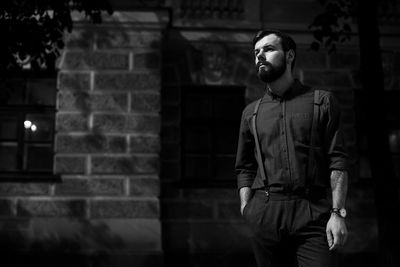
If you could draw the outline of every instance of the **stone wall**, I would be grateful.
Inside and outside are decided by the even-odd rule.
[[[1,219],[2,248],[10,252],[6,259],[20,265],[30,262],[37,262],[48,266],[57,258],[57,266],[157,266],[161,266],[163,261],[161,241],[159,168],[160,135],[161,45],[162,33],[166,20],[165,13],[116,13],[100,25],[92,25],[77,17],[73,32],[66,35],[66,46],[59,60],[55,147],[55,173],[61,176],[59,181],[1,184]],[[141,16],[147,19],[141,22]],[[151,16],[157,17],[149,20]]]

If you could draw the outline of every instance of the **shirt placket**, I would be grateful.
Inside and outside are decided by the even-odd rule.
[[[287,119],[286,106],[286,102],[284,98],[281,102],[282,111],[281,116],[281,137],[282,143],[281,141],[282,147],[281,146],[282,152],[282,161],[285,174],[288,180],[288,184],[284,186],[289,186],[289,188],[292,184],[291,167],[290,169],[289,152],[287,130]]]

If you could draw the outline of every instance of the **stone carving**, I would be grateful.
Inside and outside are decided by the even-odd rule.
[[[191,78],[193,83],[196,83],[212,85],[226,84],[228,83],[227,78],[227,55],[228,53],[226,48],[224,45],[216,43],[208,43],[206,44],[202,44],[197,47],[196,52],[191,54],[195,57],[191,60],[192,64]]]

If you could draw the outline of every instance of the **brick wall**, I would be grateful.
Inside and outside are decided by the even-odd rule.
[[[146,21],[132,20],[136,15],[129,13],[126,20],[121,19],[121,13],[117,12],[113,15],[118,19],[111,18],[97,26],[87,24],[83,21],[77,21],[73,33],[66,35],[66,46],[59,60],[55,147],[55,172],[61,176],[60,182],[26,183],[2,183],[0,187],[1,197],[0,203],[2,220],[0,224],[3,248],[9,242],[14,245],[7,247],[11,252],[24,255],[21,259],[10,258],[18,263],[33,260],[48,264],[54,260],[55,255],[59,255],[57,262],[71,266],[162,266],[162,256],[159,195],[160,141],[161,38],[164,21],[160,17],[166,17],[163,12],[155,21],[148,21],[151,14],[145,15]]]

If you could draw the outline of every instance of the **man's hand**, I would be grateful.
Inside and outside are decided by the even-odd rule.
[[[339,247],[343,246],[346,243],[348,235],[347,226],[346,228],[345,220],[337,215],[332,213],[330,218],[327,224],[326,231],[328,244],[329,246],[329,250],[335,250]]]
[[[247,204],[247,202],[242,202],[241,205],[240,210],[242,217],[243,215],[244,209]]]
[[[240,204],[241,202],[240,209],[241,214],[243,217],[243,213],[244,209],[248,202],[251,198],[253,194],[253,192],[250,187],[243,187],[239,189],[240,200]]]

